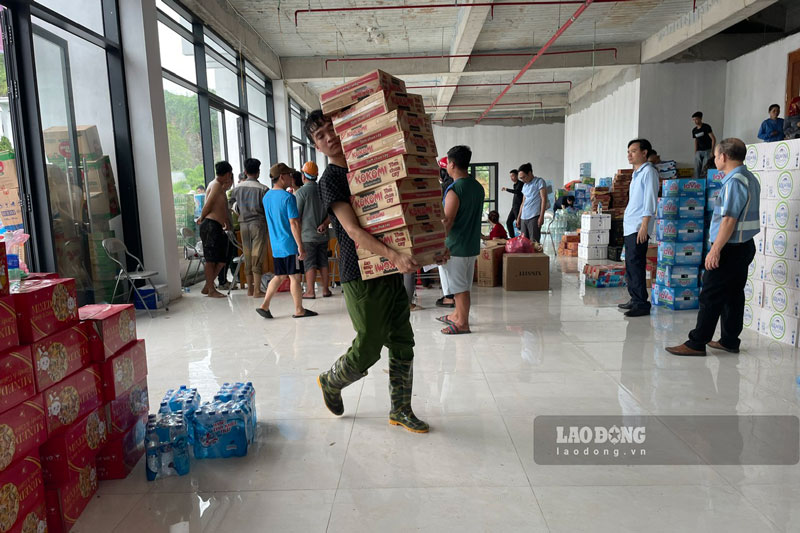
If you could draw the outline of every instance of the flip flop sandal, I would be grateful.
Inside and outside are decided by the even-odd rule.
[[[315,312],[307,309],[305,309],[305,313],[302,315],[293,315],[293,318],[302,318],[307,317],[318,316],[318,313]]]
[[[332,297],[334,293],[330,292],[326,294],[324,293],[322,294],[323,298]]]
[[[439,298],[441,299],[436,300],[436,306],[440,307],[449,308],[455,308],[455,303],[444,303],[444,298]]]
[[[468,329],[464,330],[459,329],[455,324],[451,323],[446,327],[442,329],[440,333],[447,335],[451,335],[468,334],[472,331]]]
[[[312,300],[316,298],[315,296],[302,296],[302,299],[308,300]]]
[[[266,319],[272,319],[273,317],[270,311],[269,310],[265,310],[261,308],[257,308],[256,311],[260,316]]]
[[[437,317],[436,320],[445,324],[453,324],[453,323],[448,317],[448,315],[442,315],[444,316]]]

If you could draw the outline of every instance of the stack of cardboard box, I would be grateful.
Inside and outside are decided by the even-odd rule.
[[[477,285],[483,287],[494,287],[502,285],[502,272],[503,256],[505,252],[505,245],[507,241],[504,239],[494,239],[484,243],[477,260]]]
[[[611,215],[600,213],[586,213],[581,216],[581,229],[579,237],[578,257],[585,260],[606,259],[608,254],[608,247],[611,224]]]
[[[633,169],[619,169],[614,176],[611,188],[611,192],[612,202],[611,206],[613,210],[612,215],[613,218],[619,218],[623,215],[628,203],[630,183],[632,179]]]
[[[565,232],[562,238],[557,251],[557,254],[561,256],[572,257],[578,257],[578,248],[580,244],[580,234],[577,232]]]
[[[612,197],[610,190],[606,187],[595,187],[591,192],[591,210],[596,211],[600,208],[607,210],[611,207]]]
[[[438,182],[439,168],[436,159],[437,152],[430,120],[426,115],[421,96],[406,93],[403,81],[377,70],[321,94],[322,112],[332,113],[334,129],[340,137],[349,169],[348,178],[352,205],[361,226],[389,247],[411,256],[420,264],[434,264],[445,253],[441,190]],[[362,248],[357,250],[362,278],[369,279],[397,272],[397,268],[388,259]]]

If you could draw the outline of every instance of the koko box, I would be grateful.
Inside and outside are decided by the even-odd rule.
[[[435,158],[422,156],[399,155],[348,173],[347,177],[351,195],[357,194],[403,178],[433,178],[438,180],[440,174],[438,165]]]
[[[420,202],[441,199],[441,189],[437,180],[433,178],[405,178],[358,194],[351,197],[351,204],[357,217],[401,203]]]

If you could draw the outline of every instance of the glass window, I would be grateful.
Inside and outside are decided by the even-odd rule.
[[[227,110],[225,112],[225,143],[227,156],[227,160],[232,166],[235,181],[239,175],[243,170],[243,153],[242,149],[243,131],[243,127],[242,118],[237,114]]]
[[[209,91],[229,102],[239,106],[239,101],[238,84],[239,80],[237,74],[214,56],[206,53],[206,67],[208,86]]]
[[[247,85],[247,100],[248,112],[265,120],[268,120],[266,95],[248,80]]]
[[[156,6],[158,10],[162,12],[170,18],[188,30],[192,32],[192,25],[190,21],[170,6],[166,4],[163,0],[156,0]]]
[[[255,158],[261,161],[262,173],[259,181],[268,186],[271,186],[268,172],[269,164],[271,160],[269,146],[269,131],[267,127],[253,120],[250,120],[250,139],[251,157]]]
[[[227,158],[224,146],[225,134],[225,120],[223,111],[211,107],[210,112],[212,149],[212,158],[215,163]]]
[[[298,169],[301,168],[305,161],[305,146],[293,140],[292,142],[293,162],[294,168]]]
[[[293,138],[302,139],[303,131],[303,127],[302,122],[300,116],[292,112],[291,115],[291,135]]]
[[[104,34],[102,4],[102,0],[35,0],[40,5],[46,7],[101,35]]]
[[[191,82],[196,84],[196,71],[194,55],[194,48],[191,42],[183,38],[163,23],[158,21],[159,44],[162,68],[166,69]]]
[[[18,166],[15,159],[12,114],[9,100],[6,96],[8,92],[6,61],[6,54],[0,43],[0,173],[3,177],[0,180],[0,184],[7,188],[19,188],[18,175]],[[0,7],[0,11],[6,8]]]
[[[222,57],[233,65],[236,65],[236,52],[226,44],[208,31],[208,29],[204,29],[204,41],[207,46],[222,56]]]
[[[245,61],[245,71],[247,76],[253,79],[254,82],[261,82],[257,85],[264,85],[266,82],[266,77],[257,69],[253,65],[247,61]]]

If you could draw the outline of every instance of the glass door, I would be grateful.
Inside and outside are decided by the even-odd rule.
[[[497,181],[498,163],[478,163],[469,165],[469,175],[474,178],[483,185],[485,193],[484,205],[482,217],[482,233],[488,233],[491,229],[487,217],[490,210],[497,210]]]

